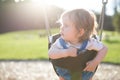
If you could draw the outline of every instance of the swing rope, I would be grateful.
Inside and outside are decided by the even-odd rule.
[[[103,8],[102,6],[102,11],[100,15],[99,21],[98,28],[100,28],[100,34],[99,32],[100,40],[99,38],[100,42],[102,39],[102,35],[103,29],[104,19],[106,7],[106,5],[108,2],[108,0],[102,0]]]
[[[48,39],[49,44],[51,42],[50,39],[51,33],[50,29],[49,22],[48,18],[47,13],[45,10],[47,9],[43,8],[42,8],[44,16],[45,23],[46,31]]]

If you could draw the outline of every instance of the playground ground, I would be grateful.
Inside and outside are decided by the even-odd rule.
[[[32,60],[28,61],[30,60],[26,61],[13,61],[7,60],[9,61],[0,61],[0,80],[58,80],[58,78],[55,73],[50,62],[46,60],[47,61],[34,60],[30,61]],[[93,80],[120,80],[120,65],[116,65],[110,64],[101,63],[99,66],[95,75],[93,78]]]

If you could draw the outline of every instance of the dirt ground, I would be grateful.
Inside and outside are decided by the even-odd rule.
[[[41,61],[37,60],[39,61],[0,61],[0,80],[58,80],[58,78],[54,71],[50,62],[48,61]],[[107,64],[101,63],[103,64],[100,64],[94,77],[93,76],[93,80],[120,80],[120,65],[115,65]]]

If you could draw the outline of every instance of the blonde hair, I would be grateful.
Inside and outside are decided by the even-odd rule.
[[[83,28],[85,32],[84,33],[82,37],[80,37],[79,41],[80,39],[80,42],[90,38],[91,36],[92,35],[96,33],[96,31],[97,23],[95,14],[91,11],[90,11],[83,9],[75,9],[73,10],[67,11],[62,14],[60,20],[62,24],[62,21],[63,17],[67,17],[75,26],[77,30],[80,30],[80,28]]]

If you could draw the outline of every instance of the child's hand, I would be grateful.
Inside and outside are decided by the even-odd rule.
[[[77,49],[73,47],[69,47],[67,50],[67,52],[68,56],[75,57],[77,56]]]
[[[84,70],[85,71],[87,71],[94,72],[96,68],[98,65],[94,60],[90,60],[92,61],[88,61],[86,64],[86,66]]]

